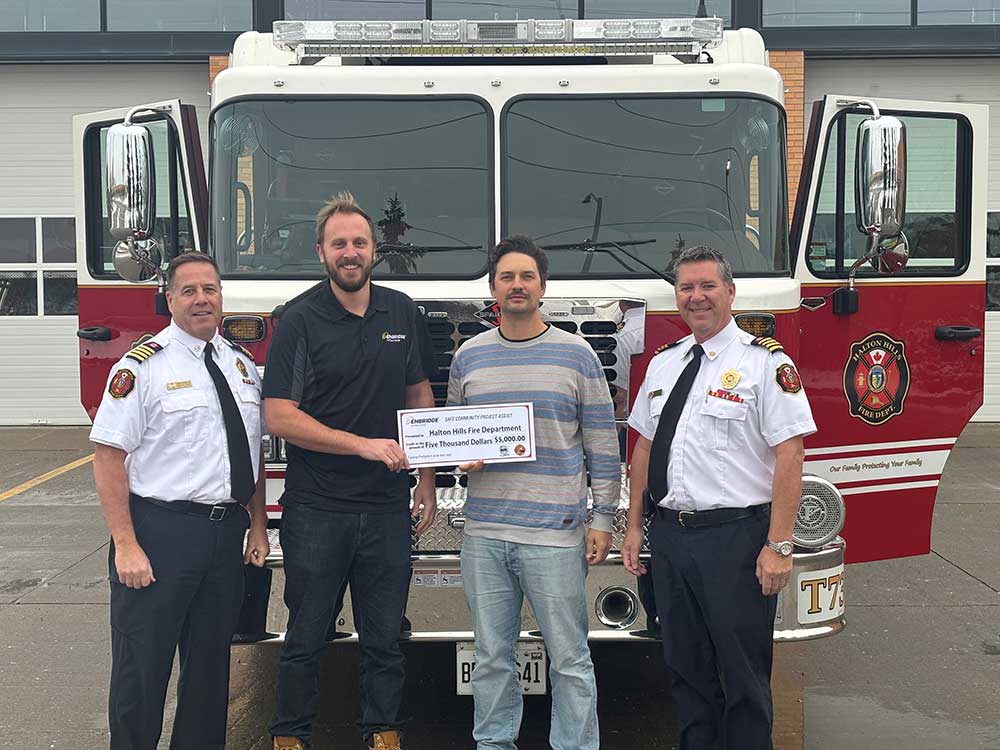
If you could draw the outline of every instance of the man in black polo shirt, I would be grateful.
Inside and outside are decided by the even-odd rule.
[[[414,302],[404,294],[369,283],[375,251],[373,223],[349,194],[341,194],[324,206],[317,216],[317,251],[331,282],[285,310],[270,347],[264,381],[265,415],[269,431],[287,440],[288,464],[282,503],[281,545],[284,552],[285,602],[289,610],[289,625],[279,664],[276,715],[270,726],[275,750],[308,749],[317,708],[319,661],[337,598],[345,581],[349,581],[360,644],[360,728],[367,744],[377,750],[399,750],[400,709],[405,665],[398,641],[410,576],[410,522],[408,461],[397,441],[396,410],[435,405],[428,378],[433,362],[426,325]],[[413,498],[412,516],[419,516],[418,535],[431,524],[436,508],[433,469],[422,469]]]

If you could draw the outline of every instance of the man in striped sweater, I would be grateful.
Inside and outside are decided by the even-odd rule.
[[[458,350],[451,368],[448,398],[449,405],[478,405],[531,401],[534,407],[537,460],[530,462],[462,465],[469,473],[462,561],[464,587],[475,630],[477,665],[472,677],[475,712],[473,733],[479,750],[514,750],[521,719],[522,699],[515,660],[522,599],[526,595],[542,632],[549,657],[553,702],[549,743],[552,750],[597,750],[599,743],[595,678],[587,639],[588,624],[585,582],[588,566],[604,561],[610,546],[612,524],[620,493],[620,465],[612,402],[604,372],[595,353],[583,339],[544,323],[539,312],[549,267],[545,254],[526,237],[515,237],[500,242],[490,260],[488,282],[501,311],[499,327],[476,336]],[[589,468],[593,501],[593,518],[589,532],[586,526]]]

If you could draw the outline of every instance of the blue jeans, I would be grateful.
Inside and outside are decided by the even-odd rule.
[[[284,599],[289,611],[289,625],[279,660],[277,684],[276,715],[269,728],[272,736],[294,736],[310,742],[319,699],[319,662],[326,645],[326,635],[345,580],[349,581],[356,628],[359,636],[360,706],[359,727],[366,740],[372,733],[401,726],[400,711],[404,678],[404,658],[398,644],[410,577],[410,517],[407,509],[385,513],[350,513],[320,510],[292,503],[284,508],[280,535],[284,556],[285,586]]]
[[[597,750],[599,743],[596,682],[589,648],[585,585],[587,567],[584,543],[567,548],[514,543],[475,536],[465,536],[461,558],[464,588],[474,625],[477,663],[471,681],[475,707],[473,735],[479,750],[514,750],[522,715],[522,695],[516,667],[516,645],[521,626],[521,608],[525,594],[539,624],[549,659],[549,677],[552,693],[552,710],[549,743],[552,750]]]

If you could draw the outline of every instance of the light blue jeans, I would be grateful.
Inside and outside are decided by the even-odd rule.
[[[521,629],[521,608],[525,594],[540,627],[549,659],[549,679],[553,696],[549,743],[552,750],[597,750],[599,746],[596,681],[587,638],[588,632],[585,586],[587,571],[584,543],[568,548],[522,544],[466,535],[461,556],[464,589],[474,624],[477,665],[470,680],[475,704],[473,735],[479,750],[515,750],[522,714],[522,695],[516,667],[516,642]]]

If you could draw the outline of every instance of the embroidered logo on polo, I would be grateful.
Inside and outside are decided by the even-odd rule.
[[[394,334],[387,331],[383,331],[381,335],[381,340],[387,342],[393,343],[397,343],[402,342],[406,340],[406,334]]]
[[[852,343],[844,372],[844,387],[851,415],[873,425],[881,425],[896,415],[902,413],[910,382],[910,370],[905,354],[905,345],[883,332],[875,332],[858,342]]]

